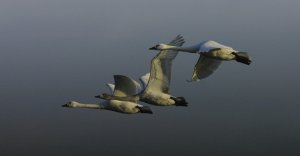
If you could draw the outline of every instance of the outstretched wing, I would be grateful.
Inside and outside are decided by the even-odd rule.
[[[153,91],[159,91],[164,93],[168,93],[169,92],[169,88],[171,77],[171,73],[172,61],[174,60],[178,53],[178,51],[170,50],[162,50],[151,60],[151,64],[150,75],[145,91],[146,92],[150,90]],[[183,45],[185,41],[181,35],[177,35],[169,44],[170,45],[179,46]]]
[[[193,71],[192,80],[190,81],[195,81],[203,79],[207,77],[213,73],[219,66],[222,62],[222,61],[214,59],[213,59],[200,55],[200,56],[194,68],[194,73]]]
[[[126,76],[120,75],[114,75],[115,87],[113,92],[113,96],[124,97],[128,96],[132,96],[135,95],[140,87],[139,83],[132,79]]]

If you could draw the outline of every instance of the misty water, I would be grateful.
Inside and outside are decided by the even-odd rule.
[[[280,1],[276,0],[251,1],[223,0],[186,1],[156,0],[144,2],[136,0],[126,0],[122,1],[108,0],[97,1],[93,0],[82,1],[78,0],[1,0],[0,5],[0,98],[1,102],[0,117],[0,156],[25,155],[62,156],[101,155],[205,155],[252,156],[281,155],[298,156],[300,152],[300,102],[299,98],[300,76],[299,72],[300,10],[300,2],[295,0]],[[147,49],[160,42],[168,42],[178,34],[182,34],[186,41],[185,45],[192,45],[205,40],[214,40],[242,51],[246,51],[251,55],[253,62],[250,66],[234,62],[224,62],[216,72],[208,78],[196,83],[188,83],[198,56],[193,54],[180,53],[173,63],[171,93],[176,96],[184,96],[189,103],[189,107],[167,107],[151,106],[154,114],[143,114],[127,115],[105,110],[73,109],[60,107],[64,103],[73,100],[85,103],[100,103],[94,96],[100,93],[109,92],[104,83],[113,82],[113,75],[122,74],[137,79],[150,70],[150,60],[158,53]]]

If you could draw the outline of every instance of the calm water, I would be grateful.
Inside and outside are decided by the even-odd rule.
[[[236,0],[208,0],[200,1],[188,0],[184,1],[158,0],[143,2],[136,0],[117,1],[107,0],[98,1],[90,0],[85,1],[73,0],[1,0],[0,5],[0,97],[1,101],[0,118],[0,155],[41,155],[45,156],[72,155],[98,155],[195,155],[250,156],[283,155],[296,156],[300,155],[300,109],[299,90],[300,84],[299,63],[300,55],[298,51],[300,38],[299,1],[294,0],[282,1],[277,0],[251,1],[244,2]],[[108,91],[104,84],[113,81],[112,74],[124,74],[136,79],[148,71],[150,60],[157,53],[146,50],[158,42],[167,42],[180,33],[185,37],[187,46],[205,40],[212,39],[231,46],[239,50],[249,52],[254,61],[251,66],[230,62],[224,62],[214,75],[198,83],[186,83],[185,80],[190,78],[197,56],[190,54],[179,54],[174,63],[171,91],[174,95],[183,96],[189,101],[189,107],[152,107],[154,115],[126,115],[108,111],[62,108],[61,105],[71,100],[89,103],[100,102],[92,96]]]

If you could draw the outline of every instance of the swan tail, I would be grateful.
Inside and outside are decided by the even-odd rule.
[[[240,62],[244,64],[250,65],[252,61],[251,60],[247,52],[233,52],[233,56],[234,54],[236,58],[234,59],[238,62]]]

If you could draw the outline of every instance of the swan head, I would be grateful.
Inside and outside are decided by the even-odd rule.
[[[166,50],[170,48],[172,48],[172,46],[165,44],[161,44],[163,43],[159,44],[158,44],[148,49],[151,50]]]
[[[153,114],[153,113],[150,107],[148,106],[142,106],[139,105],[135,107],[138,108],[140,113],[144,113]]]
[[[72,108],[77,107],[79,103],[75,101],[72,101],[68,102],[61,106],[64,107],[68,107]]]

